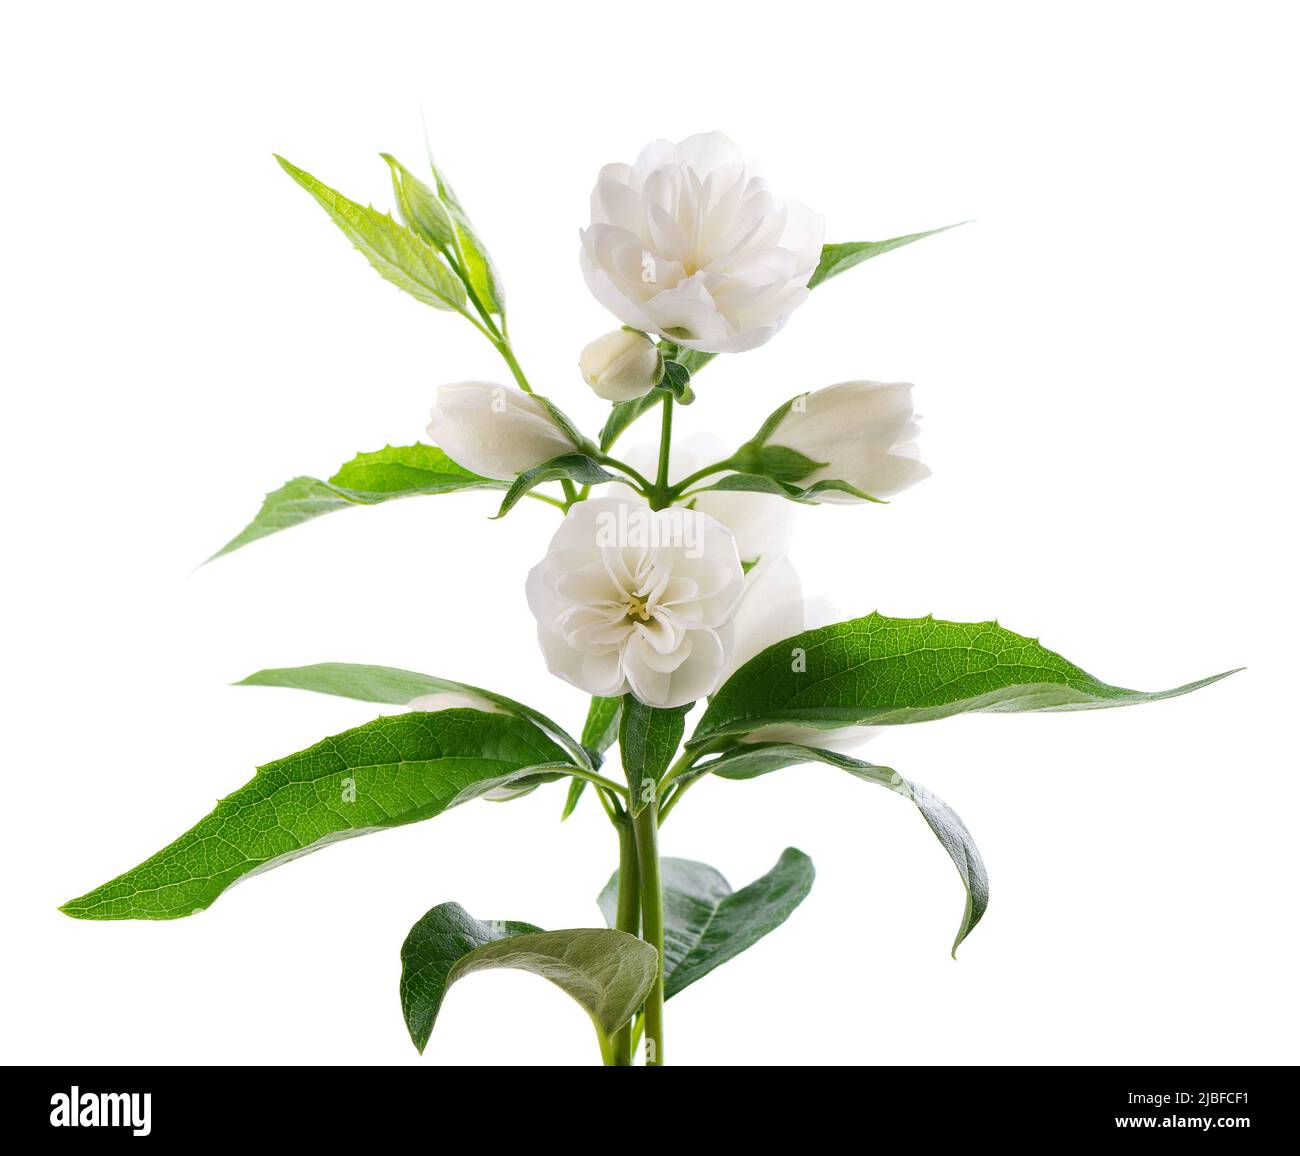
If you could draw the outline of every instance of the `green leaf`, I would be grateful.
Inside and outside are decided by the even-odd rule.
[[[980,854],[972,836],[956,812],[941,799],[920,785],[905,780],[892,769],[865,762],[832,751],[786,743],[742,745],[727,752],[719,758],[692,768],[689,779],[709,772],[726,779],[749,779],[792,765],[820,762],[845,770],[859,779],[880,785],[912,801],[956,867],[965,889],[966,899],[962,920],[950,951],[955,959],[957,948],[983,916],[989,901],[988,877]]]
[[[435,178],[438,195],[449,214],[454,225],[456,246],[471,289],[488,312],[504,317],[504,293],[491,258],[478,236],[466,212],[451,186],[435,163],[430,152],[429,163]]]
[[[849,242],[824,245],[819,264],[807,285],[811,290],[823,282],[869,259],[890,251],[959,226],[967,221],[955,224],[923,232],[902,236],[879,242]]]
[[[623,764],[629,787],[629,809],[633,815],[639,814],[649,802],[654,800],[658,782],[671,762],[683,737],[685,716],[694,704],[673,708],[656,708],[645,705],[629,693],[624,695],[619,727],[619,741]]]
[[[574,452],[560,455],[520,474],[510,486],[495,518],[501,518],[521,500],[526,494],[537,486],[551,481],[570,480],[582,485],[592,485],[625,480],[605,470],[586,454]]]
[[[743,472],[725,475],[710,484],[690,491],[692,495],[711,490],[756,492],[776,495],[801,504],[817,504],[817,498],[830,491],[849,493],[858,499],[880,504],[888,503],[864,492],[844,480],[830,479],[820,480],[805,488],[791,482],[784,482],[764,475]]]
[[[205,909],[232,883],[348,837],[427,819],[525,775],[567,765],[566,753],[530,722],[511,716],[459,709],[386,717],[326,739],[305,750],[260,767],[251,782],[220,801],[214,811],[177,840],[135,868],[63,906],[66,914],[87,919],[172,919]]]
[[[764,726],[792,724],[824,730],[855,724],[891,725],[928,721],[968,712],[1065,711],[1116,707],[1180,696],[1224,678],[1233,670],[1169,690],[1148,693],[1105,684],[1032,639],[1013,633],[994,622],[958,623],[935,620],[890,618],[877,613],[803,633],[774,644],[746,663],[715,693],[688,746],[693,747],[720,736],[742,734]]]
[[[622,699],[618,697],[604,697],[594,696],[591,701],[588,714],[582,731],[581,740],[584,746],[601,754],[609,748],[618,738]]]
[[[600,447],[602,451],[608,451],[623,431],[637,419],[660,402],[665,394],[659,390],[652,390],[648,393],[631,401],[614,403],[600,435]]]
[[[653,946],[625,932],[595,928],[546,932],[528,923],[475,920],[456,903],[445,903],[430,910],[416,923],[403,944],[400,989],[403,1011],[411,1040],[423,1054],[447,990],[458,979],[473,972],[498,968],[517,968],[544,977],[582,1005],[605,1038],[630,1021],[654,983],[658,960]]]
[[[308,191],[383,278],[422,302],[436,308],[464,312],[466,301],[465,289],[434,248],[414,232],[393,220],[389,215],[352,201],[276,154],[277,163],[302,187]]]
[[[695,395],[690,385],[691,376],[689,370],[679,362],[674,360],[663,361],[663,375],[656,388],[671,394],[681,405],[690,405],[694,400]]]
[[[550,718],[527,705],[489,690],[461,682],[385,666],[341,663],[320,663],[299,667],[263,669],[245,678],[234,685],[290,688],[383,704],[404,705],[421,696],[441,692],[468,694],[486,699],[513,715],[529,721],[567,749],[580,767],[595,769],[583,745]]]
[[[581,741],[590,758],[593,769],[597,769],[603,760],[603,753],[617,740],[622,699],[594,696],[591,701],[587,718],[581,736]],[[561,819],[565,820],[573,813],[587,785],[587,780],[575,778],[571,783]]]
[[[432,189],[415,177],[390,154],[382,153],[381,157],[388,164],[392,178],[394,193],[402,220],[425,241],[441,249],[457,247],[454,226],[450,217]]]
[[[722,964],[742,953],[783,923],[809,893],[815,874],[811,860],[798,849],[786,848],[775,866],[766,874],[738,892],[733,892],[727,880],[711,866],[689,860],[670,858],[661,859],[665,930],[664,957],[666,998],[670,998]],[[607,921],[612,927],[616,920],[618,874],[616,870],[597,900]]]
[[[256,540],[337,510],[360,505],[373,505],[400,498],[475,489],[505,489],[508,482],[480,477],[458,465],[437,447],[419,444],[405,447],[386,447],[380,451],[359,454],[327,482],[304,475],[293,479],[267,495],[260,510],[250,524],[208,560],[218,558]]]

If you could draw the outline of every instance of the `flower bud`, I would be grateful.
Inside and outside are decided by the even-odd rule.
[[[797,397],[765,440],[765,447],[787,447],[822,465],[797,483],[804,487],[821,480],[841,480],[874,497],[884,497],[898,492],[929,476],[930,470],[919,461],[914,443],[919,431],[911,403],[911,385],[856,381],[837,384]],[[854,502],[862,500],[841,492],[830,491],[819,495],[818,502]]]
[[[559,427],[539,400],[516,389],[487,382],[465,382],[439,386],[428,429],[429,437],[458,464],[487,478],[510,480],[529,469],[577,448]]]
[[[598,396],[612,402],[629,401],[647,394],[657,383],[662,373],[662,358],[655,345],[643,332],[625,328],[608,333],[592,342],[582,351],[579,364],[583,378]]]

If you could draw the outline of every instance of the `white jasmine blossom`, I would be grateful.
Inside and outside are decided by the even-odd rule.
[[[631,327],[663,335],[682,347],[709,352],[739,352],[757,347],[773,336],[808,295],[807,284],[820,259],[824,232],[823,218],[799,203],[774,197],[752,162],[746,162],[732,141],[720,132],[691,136],[676,144],[660,139],[646,146],[633,164],[608,164],[602,169],[591,197],[591,226],[582,232],[581,265],[587,284],[600,303]]]
[[[843,480],[873,497],[887,497],[928,477],[931,471],[919,461],[915,441],[920,431],[911,402],[911,384],[849,381],[798,396],[766,440],[766,446],[788,447],[823,465],[798,481],[802,487],[824,479]],[[863,500],[841,492],[831,491],[819,495],[818,502],[849,503]]]
[[[528,602],[538,624],[538,637],[549,671],[590,694],[611,697],[629,692],[654,707],[678,707],[709,695],[718,684],[732,648],[732,618],[743,589],[744,577],[733,534],[713,519],[697,511],[675,508],[653,511],[643,504],[616,498],[604,498],[575,504],[552,540],[545,558],[528,574]]]
[[[475,381],[440,385],[428,427],[428,436],[458,464],[484,477],[511,480],[524,471],[576,448],[572,440],[561,430],[538,399],[512,387]]]
[[[587,345],[580,356],[579,366],[584,380],[600,398],[614,402],[629,401],[645,395],[656,385],[662,372],[662,357],[656,346],[644,333],[626,328],[620,328],[604,335]]]

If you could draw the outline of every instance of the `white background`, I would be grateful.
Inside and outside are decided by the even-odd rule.
[[[947,951],[963,905],[959,879],[918,815],[901,799],[823,767],[699,786],[664,831],[664,852],[710,861],[741,887],[796,845],[819,867],[814,892],[782,929],[669,1004],[667,1056],[678,1063],[1258,1063],[1296,1060],[1294,615],[1297,245],[1295,10],[1266,4],[850,5],[794,4],[57,5],[11,11],[3,43],[5,570],[4,1058],[12,1062],[417,1062],[397,1009],[398,945],[427,907],[454,898],[481,917],[588,926],[615,848],[593,800],[561,826],[561,785],[506,806],[473,803],[431,822],[345,843],[242,884],[202,915],[169,923],[78,923],[54,909],[165,845],[265,762],[374,716],[368,704],[226,684],[260,667],[337,660],[393,664],[493,686],[579,727],[586,700],[543,670],[521,584],[555,527],[555,512],[531,502],[494,524],[492,494],[427,498],[335,514],[197,569],[289,475],[326,476],[355,452],[419,440],[437,382],[505,376],[493,351],[463,320],[422,307],[381,281],[270,157],[277,150],[355,198],[391,206],[383,149],[420,164],[422,121],[504,274],[517,350],[535,381],[592,429],[604,413],[575,372],[579,347],[612,326],[578,276],[577,237],[597,168],[659,137],[723,128],[764,165],[774,188],[822,211],[830,240],[877,239],[967,219],[976,223],[866,264],[818,292],[774,342],[710,366],[679,426],[742,437],[792,393],[852,377],[915,381],[932,479],[885,507],[805,511],[794,551],[808,590],[857,613],[1001,619],[1112,682],[1154,690],[1244,663],[1249,670],[1196,695],[1143,708],[1071,715],[979,716],[890,732],[869,753],[936,791],[961,813],[982,847],[993,883],[989,913],[953,963]],[[559,991],[522,973],[475,975],[451,994],[423,1064],[593,1061],[590,1025]]]

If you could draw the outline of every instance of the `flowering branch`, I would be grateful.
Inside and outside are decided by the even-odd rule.
[[[1073,711],[1133,705],[1190,693],[1225,675],[1150,694],[1109,684],[1000,624],[868,616],[814,620],[787,552],[795,509],[813,503],[869,507],[926,479],[909,384],[853,379],[787,398],[752,436],[723,457],[673,444],[675,415],[694,401],[694,375],[718,354],[751,351],[775,336],[816,287],[863,262],[942,230],[873,242],[825,243],[821,216],[777,195],[723,134],[711,133],[648,145],[634,162],[601,169],[578,258],[589,289],[622,325],[587,345],[578,359],[582,380],[612,407],[598,439],[587,438],[553,402],[534,391],[510,343],[502,286],[487,251],[445,176],[431,162],[431,186],[385,154],[400,220],[348,199],[282,158],[278,162],[316,201],[384,279],[426,306],[469,319],[504,359],[515,386],[477,380],[440,386],[427,428],[433,443],[362,452],[327,480],[298,476],[267,496],[256,518],[218,554],[336,509],[465,490],[501,490],[498,519],[527,496],[561,510],[565,518],[524,585],[547,669],[592,698],[579,739],[540,711],[490,689],[396,668],[335,663],[259,671],[243,683],[315,691],[399,709],[266,765],[176,842],[62,908],[77,919],[178,918],[209,906],[237,880],[355,835],[432,818],[476,798],[509,801],[564,780],[566,819],[591,787],[617,838],[619,868],[597,899],[607,926],[550,931],[520,921],[480,921],[453,902],[439,902],[413,925],[402,947],[401,1003],[412,1043],[425,1049],[447,990],[464,973],[506,966],[537,972],[569,994],[592,1019],[603,1063],[628,1066],[643,1028],[648,1067],[664,1064],[665,1002],[783,924],[811,889],[814,869],[806,854],[788,847],[768,873],[736,892],[713,867],[659,855],[660,828],[691,787],[705,779],[739,781],[816,761],[888,790],[916,807],[957,870],[965,897],[953,952],[985,915],[989,881],[973,837],[952,807],[894,770],[848,754],[881,731],[969,712]],[[611,456],[614,441],[660,404],[659,445]],[[616,742],[624,781],[600,773]],[[558,481],[563,497],[537,489]]]

